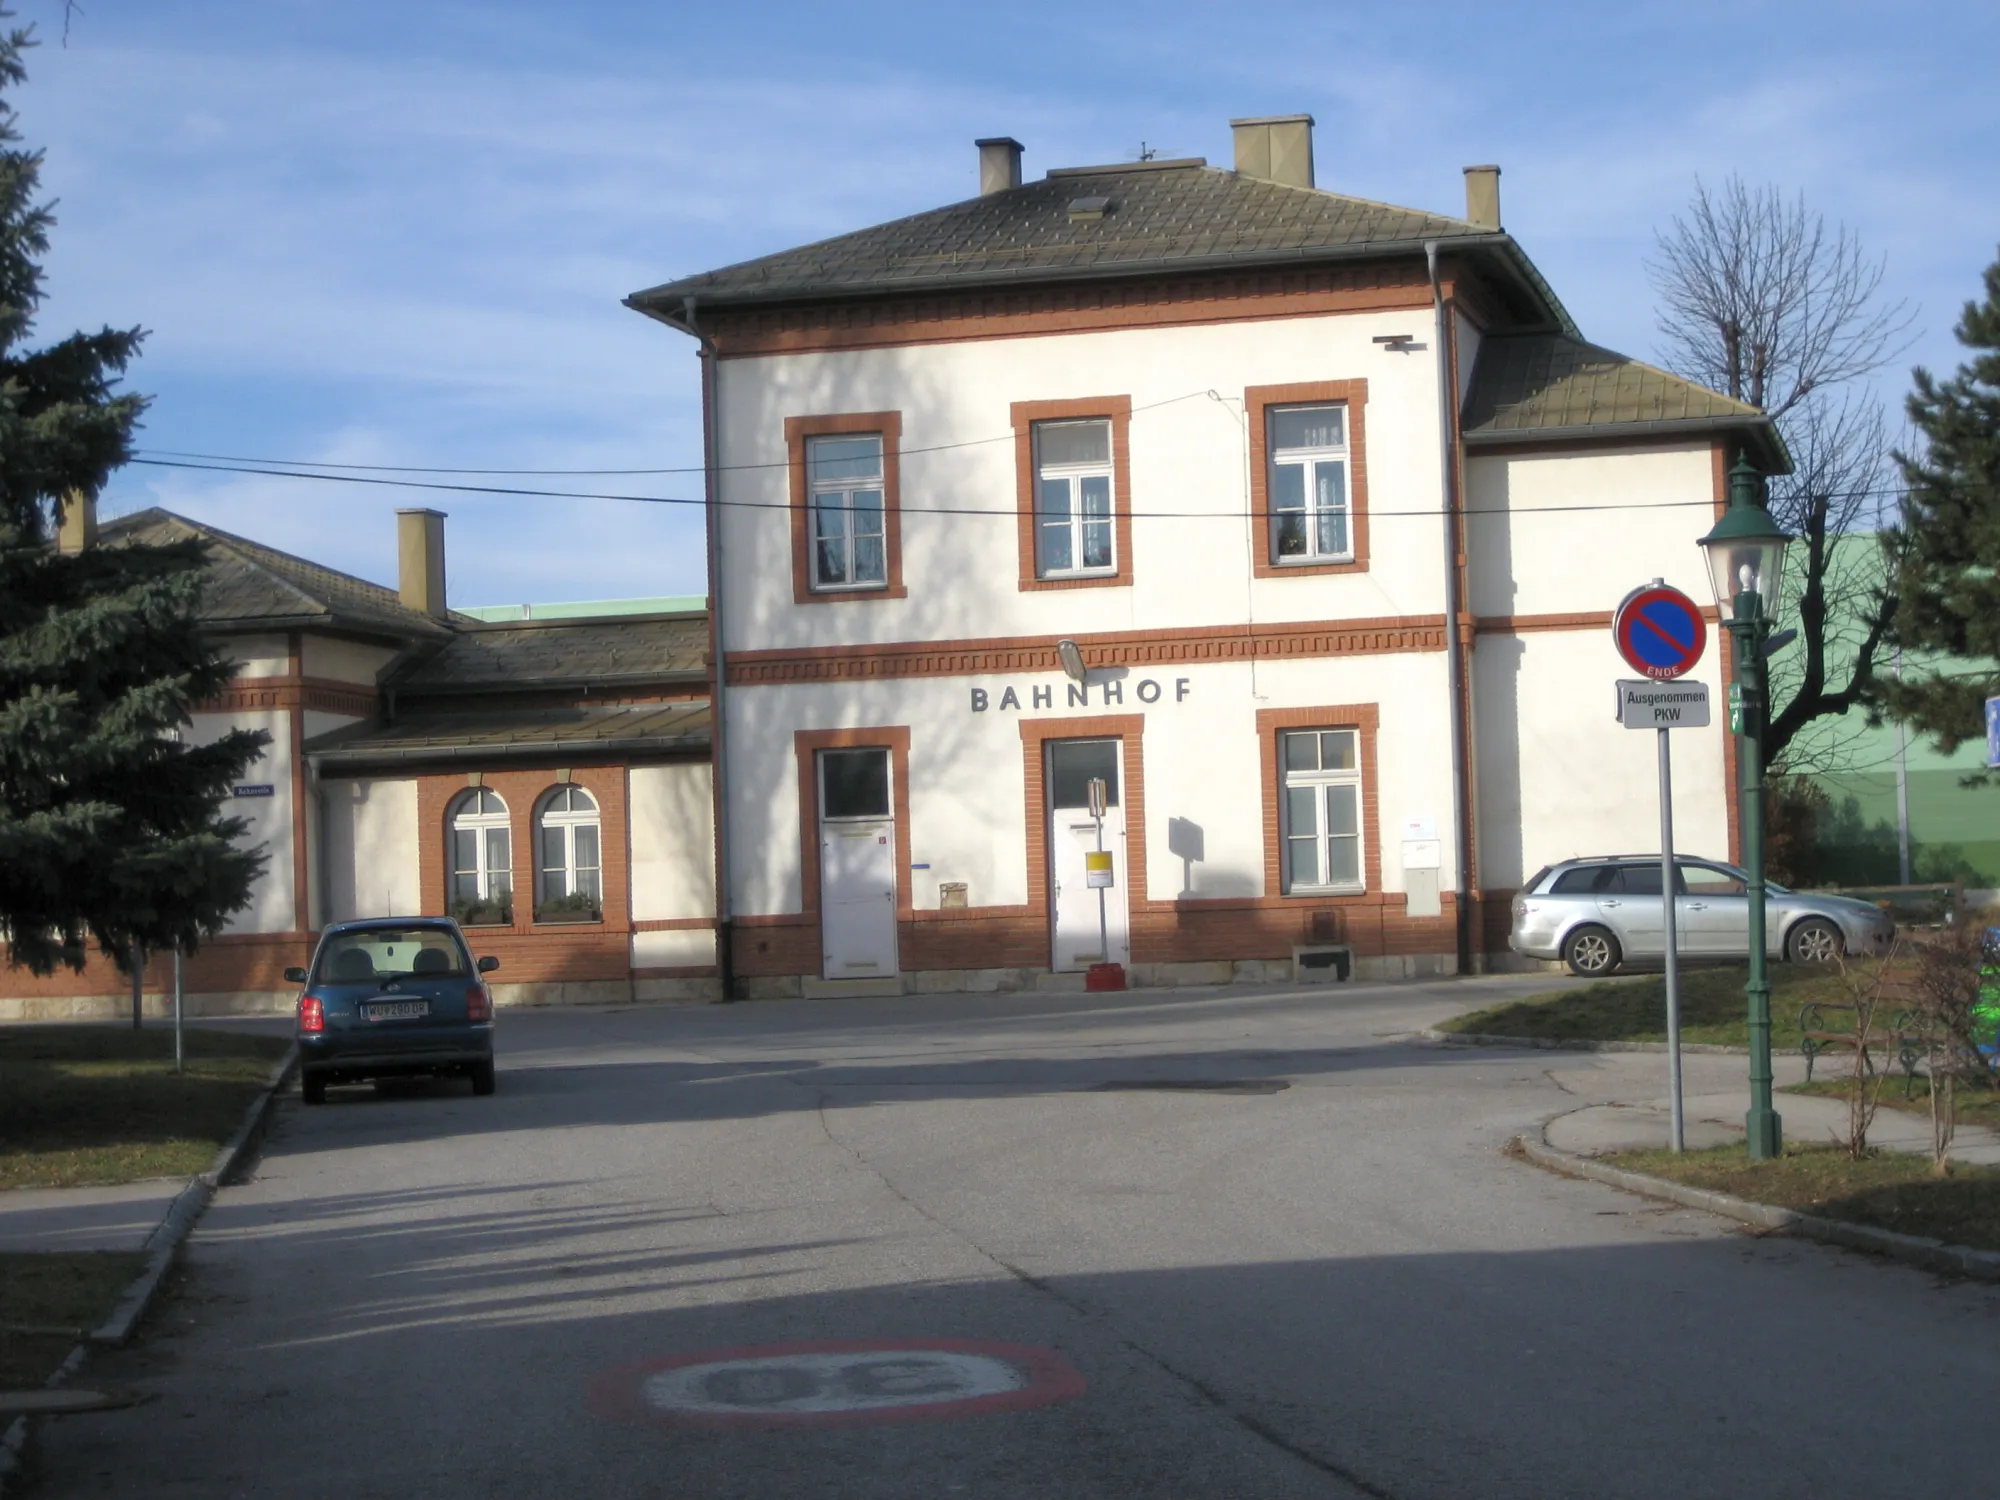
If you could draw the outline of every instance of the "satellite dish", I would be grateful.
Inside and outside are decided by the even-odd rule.
[[[1087,671],[1080,649],[1072,639],[1062,639],[1057,644],[1057,651],[1063,669],[1066,675],[1079,684],[1085,684]]]

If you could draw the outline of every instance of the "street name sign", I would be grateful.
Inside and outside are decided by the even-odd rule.
[[[1659,583],[1633,590],[1618,607],[1613,620],[1614,640],[1621,655],[1633,670],[1650,679],[1667,680],[1681,677],[1699,662],[1706,647],[1706,623],[1700,609],[1691,598],[1679,590]]]
[[[1667,683],[1648,680],[1619,680],[1616,684],[1618,722],[1628,729],[1671,729],[1709,726],[1711,722],[1710,696],[1707,683],[1683,681]]]

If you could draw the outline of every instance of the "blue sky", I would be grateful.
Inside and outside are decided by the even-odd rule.
[[[619,306],[624,294],[661,281],[969,196],[976,188],[974,137],[1009,133],[1027,143],[1027,174],[1157,150],[1229,164],[1229,116],[1312,111],[1321,186],[1420,207],[1462,212],[1461,165],[1500,161],[1505,218],[1593,339],[1645,358],[1657,349],[1643,259],[1700,177],[1780,183],[1888,255],[1891,292],[1919,306],[1921,336],[1904,363],[1956,364],[1950,326],[2000,244],[1992,70],[2000,54],[2000,5],[1907,0],[1893,11],[1834,0],[1595,4],[1199,3],[827,4],[320,0],[90,0],[62,47],[60,0],[12,0],[45,40],[16,99],[27,141],[46,149],[45,189],[60,201],[41,336],[106,322],[153,331],[130,383],[153,396],[144,448],[353,463],[540,468],[692,467],[700,462],[697,373],[689,342]],[[699,517],[663,507],[451,496],[133,467],[111,483],[107,513],[157,504],[390,583],[395,506],[431,502],[450,512],[451,598],[463,605],[700,591]],[[699,476],[680,475],[565,484],[695,496]],[[1881,387],[1896,402],[1908,382],[1900,368]]]

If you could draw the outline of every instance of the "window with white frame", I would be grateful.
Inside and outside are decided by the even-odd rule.
[[[449,879],[452,915],[464,925],[501,924],[512,922],[511,831],[507,805],[494,791],[477,786],[461,794],[452,805],[448,822]]]
[[[1036,574],[1045,578],[1098,575],[1116,572],[1111,421],[1106,418],[1039,422],[1033,425],[1036,469]]]
[[[1350,729],[1283,731],[1279,737],[1280,772],[1283,782],[1283,872],[1285,893],[1364,890],[1362,799],[1358,730]]]
[[[1266,409],[1271,550],[1275,563],[1352,561],[1354,554],[1347,411],[1343,404],[1270,408]]]
[[[562,784],[544,795],[537,814],[537,920],[602,920],[601,822],[598,806],[586,789],[574,784]]]
[[[881,433],[809,437],[806,452],[809,498],[811,587],[818,590],[886,587],[888,579],[884,497],[884,447]]]

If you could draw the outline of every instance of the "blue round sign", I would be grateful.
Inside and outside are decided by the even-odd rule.
[[[1613,621],[1614,640],[1622,657],[1636,671],[1649,678],[1663,680],[1681,677],[1699,662],[1706,647],[1706,622],[1697,604],[1681,591],[1660,584],[1637,589],[1620,604]]]

